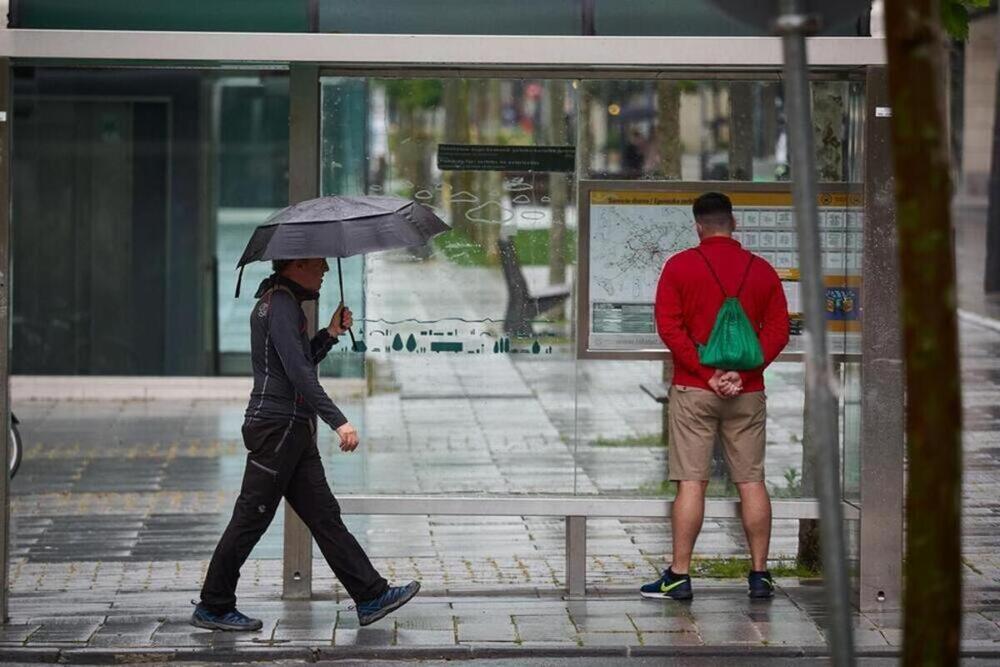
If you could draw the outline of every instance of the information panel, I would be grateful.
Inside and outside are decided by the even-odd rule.
[[[802,352],[802,310],[799,288],[800,266],[790,184],[669,183],[586,181],[580,187],[580,356],[608,357],[661,356],[667,352],[656,331],[653,312],[655,293],[662,266],[671,256],[698,244],[691,206],[699,195],[708,191],[722,191],[732,199],[737,226],[734,238],[776,268],[783,282],[792,323],[792,337],[785,354]],[[818,194],[819,220],[830,349],[833,354],[856,354],[860,352],[860,302],[863,210],[861,195],[845,185]]]

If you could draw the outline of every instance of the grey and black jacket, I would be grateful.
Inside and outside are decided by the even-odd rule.
[[[319,383],[316,367],[337,341],[324,327],[310,340],[307,334],[306,318],[301,306],[301,301],[317,299],[318,293],[309,291],[283,276],[273,274],[262,282],[255,295],[259,299],[250,315],[251,355],[254,377],[254,384],[245,416],[247,423],[258,420],[300,422],[308,422],[316,414],[334,430],[348,420],[332,401]]]

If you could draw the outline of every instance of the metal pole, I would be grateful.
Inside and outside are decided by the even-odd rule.
[[[10,413],[9,380],[9,294],[10,278],[9,274],[10,224],[10,170],[11,158],[10,124],[13,118],[9,59],[3,57],[0,61],[0,429],[0,462],[4,463],[0,477],[0,561],[0,623],[7,623],[9,618],[8,612],[9,526],[9,501]]]
[[[816,178],[805,35],[814,29],[816,23],[803,14],[800,0],[781,0],[776,27],[782,38],[784,58],[785,93],[793,191],[801,270],[801,287],[805,316],[806,404],[805,437],[815,444],[818,458],[821,541],[825,587],[829,609],[828,638],[834,665],[845,666],[853,664],[854,657],[849,600],[849,587],[840,490],[837,399],[834,376],[826,342],[825,291],[822,275],[822,260],[819,241]]]
[[[292,204],[318,196],[319,184],[319,68],[313,65],[291,65],[290,72],[289,203]],[[283,567],[283,597],[287,599],[310,599],[312,591],[312,538],[308,529],[291,507],[286,502],[285,512]],[[317,331],[317,301],[303,302],[309,337]]]

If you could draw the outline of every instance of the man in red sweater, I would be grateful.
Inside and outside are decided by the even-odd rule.
[[[693,596],[689,571],[691,555],[703,521],[705,493],[710,475],[715,438],[720,437],[730,477],[740,493],[743,525],[748,540],[752,563],[748,581],[750,597],[767,599],[773,595],[773,582],[766,568],[771,528],[771,504],[764,480],[766,400],[762,370],[774,360],[789,341],[789,320],[786,301],[779,277],[771,265],[747,251],[732,236],[735,226],[730,199],[721,193],[705,193],[694,202],[693,211],[700,245],[672,256],[662,270],[655,301],[655,319],[660,336],[673,354],[674,374],[669,396],[669,479],[677,482],[677,493],[672,512],[673,561],[661,578],[640,588],[644,597],[689,599]],[[697,346],[706,344],[724,298],[736,296],[756,332],[763,352],[763,366],[742,372],[706,367],[700,363]]]

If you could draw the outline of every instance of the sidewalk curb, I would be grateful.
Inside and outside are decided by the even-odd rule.
[[[212,663],[297,661],[307,663],[336,660],[425,660],[618,657],[763,658],[829,657],[827,646],[602,646],[500,647],[460,646],[408,646],[380,647],[351,646],[314,648],[302,646],[201,649],[187,647],[171,648],[126,648],[0,647],[0,663],[101,664],[184,662],[207,662]],[[858,658],[889,658],[902,656],[901,647],[866,647],[855,651]],[[1000,649],[996,648],[967,649],[960,652],[962,658],[999,658]]]
[[[957,312],[959,319],[978,326],[989,329],[996,332],[1000,332],[1000,320],[984,316],[959,308]]]

